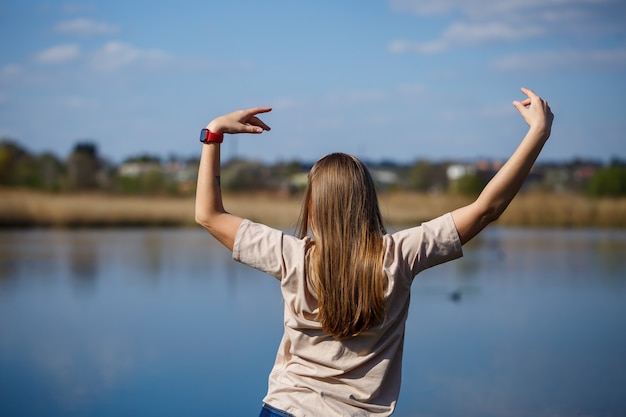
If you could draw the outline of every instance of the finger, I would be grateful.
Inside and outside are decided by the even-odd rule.
[[[272,109],[271,107],[259,107],[261,108],[256,108],[255,114],[264,113],[270,112]]]
[[[539,97],[533,90],[526,88],[522,87],[521,89],[522,93],[523,93],[530,98],[539,98]]]
[[[520,113],[524,114],[524,112],[528,111],[527,107],[525,107],[529,104],[524,104],[525,100],[522,102],[516,100],[512,102],[514,106]]]
[[[245,124],[240,127],[242,133],[251,133],[255,134],[262,133],[263,131],[263,129],[261,127],[253,125]]]
[[[523,114],[528,111],[528,107],[531,103],[531,100],[528,98],[521,101],[517,100],[513,101],[513,104],[520,113]]]
[[[270,107],[258,107],[254,108],[251,108],[246,110],[242,110],[245,116],[244,117],[248,118],[254,116],[258,114],[270,112],[273,109]]]
[[[249,120],[249,123],[255,126],[261,127],[263,130],[267,130],[268,131],[272,129],[260,119],[258,117],[254,116]]]
[[[257,114],[262,113],[267,113],[273,109],[269,107],[258,107],[256,108],[252,108],[245,110],[240,111],[241,116],[239,118],[239,122],[246,124],[251,123],[257,126],[261,127],[265,130],[270,130],[269,126],[262,122],[256,116]],[[255,120],[255,122],[251,121]]]

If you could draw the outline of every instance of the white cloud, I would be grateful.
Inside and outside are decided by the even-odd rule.
[[[51,47],[47,49],[36,54],[34,58],[36,62],[47,64],[51,64],[62,63],[70,61],[78,57],[80,53],[80,49],[77,45],[71,44],[64,45],[59,45]]]
[[[540,27],[532,26],[518,28],[503,22],[469,23],[461,22],[456,22],[449,26],[439,39],[431,41],[420,42],[403,40],[396,40],[391,42],[388,47],[390,52],[395,53],[407,53],[414,52],[423,54],[438,53],[452,48],[461,45],[479,44],[489,42],[515,41],[538,36],[544,33]]]
[[[626,48],[610,50],[575,50],[553,51],[524,54],[514,54],[494,60],[491,64],[492,67],[501,70],[542,71],[547,69],[554,70],[594,70],[599,71],[626,70]]]
[[[397,54],[410,53],[428,54],[441,52],[448,49],[449,45],[445,42],[441,40],[426,42],[418,42],[407,40],[393,40],[388,47],[389,52]]]
[[[102,35],[109,35],[119,33],[119,28],[113,25],[101,22],[97,22],[87,18],[76,18],[76,19],[60,22],[55,25],[54,29],[56,32],[83,36]]]
[[[0,68],[0,77],[11,77],[19,74],[22,72],[22,68],[18,65],[14,64],[8,64]]]
[[[129,44],[121,42],[108,42],[104,47],[93,54],[91,61],[91,66],[95,69],[103,71],[112,71],[133,65],[138,65],[151,69],[160,67],[171,61],[170,56],[163,52],[155,49],[145,50],[139,49]]]
[[[505,40],[506,41],[519,40],[540,35],[545,31],[538,27],[530,25],[523,27],[515,27],[510,24],[502,22],[470,23],[458,22],[451,25],[443,34],[443,39],[451,44],[460,44],[479,43],[491,41]]]
[[[389,0],[390,7],[397,12],[408,12],[424,18],[433,15],[455,16],[456,21],[450,25],[434,39],[426,40],[396,40],[390,43],[388,48],[391,53],[438,53],[462,45],[478,45],[497,41],[516,42],[542,36],[560,36],[567,40],[576,37],[589,41],[591,37],[614,36],[624,32],[623,22],[626,17],[626,8],[621,5],[619,0],[436,0]]]
[[[251,64],[244,62],[209,61],[202,59],[183,57],[176,57],[164,51],[157,49],[142,49],[126,42],[118,41],[110,41],[93,50],[83,50],[76,44],[55,45],[34,55],[34,61],[43,64],[61,64],[81,57],[86,58],[85,64],[92,70],[104,72],[111,72],[127,68],[131,68],[143,71],[166,70],[187,71],[224,70],[248,70]],[[0,68],[0,76],[6,77],[21,71],[21,68],[15,65],[8,65]]]
[[[388,0],[392,10],[399,12],[408,12],[420,16],[428,16],[459,13],[473,19],[478,18],[487,18],[495,16],[509,16],[525,13],[522,17],[526,20],[535,16],[526,14],[533,11],[560,10],[568,10],[584,8],[594,8],[615,5],[619,7],[621,0],[495,0]]]

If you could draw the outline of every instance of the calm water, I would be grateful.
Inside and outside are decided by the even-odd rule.
[[[282,306],[277,280],[231,261],[229,253],[201,230],[125,230],[121,231],[36,231],[0,232],[0,416],[257,416],[266,387],[266,381],[282,331]],[[582,231],[524,230],[491,228],[465,249],[465,258],[421,273],[414,284],[406,337],[403,385],[395,417],[470,416],[491,417],[626,416],[626,231]]]

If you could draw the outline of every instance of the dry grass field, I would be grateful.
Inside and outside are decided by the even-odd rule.
[[[521,193],[513,201],[498,221],[498,224],[507,226],[577,228],[589,227],[604,228],[626,228],[626,198],[616,199],[592,199],[575,194],[537,193]],[[405,225],[427,220],[471,202],[470,198],[445,194],[437,195],[401,193],[381,196],[381,209],[388,222],[393,225]]]
[[[116,196],[104,194],[50,194],[26,190],[0,189],[0,227],[91,227],[194,226],[194,198]],[[626,198],[616,199],[589,199],[579,195],[522,193],[512,203],[497,224],[510,226],[626,228]],[[417,224],[468,203],[470,198],[443,194],[426,194],[398,192],[381,194],[380,199],[381,210],[389,226],[396,227]],[[258,193],[254,194],[224,194],[224,205],[231,213],[276,227],[292,227],[297,222],[301,198]]]

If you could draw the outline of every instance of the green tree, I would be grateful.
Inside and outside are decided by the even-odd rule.
[[[42,187],[43,173],[41,169],[39,159],[14,141],[9,139],[6,139],[0,142],[0,185],[10,186],[33,187]]]
[[[420,191],[427,191],[435,189],[442,190],[448,187],[448,181],[446,173],[446,168],[445,164],[437,163],[433,163],[425,160],[418,161],[409,168],[407,186]]]
[[[589,192],[592,196],[597,197],[606,196],[613,197],[626,196],[626,167],[613,164],[611,166],[597,170],[591,179],[589,186]]]
[[[37,158],[37,170],[39,177],[38,186],[49,191],[57,191],[64,187],[65,173],[65,165],[54,155],[50,153],[44,153]]]
[[[128,194],[142,194],[146,195],[163,194],[168,194],[175,195],[185,192],[179,189],[183,190],[191,188],[189,175],[184,167],[185,163],[171,157],[167,163],[163,163],[159,157],[153,155],[143,154],[126,159],[118,169],[114,179],[115,183],[114,188],[116,191]]]
[[[100,162],[98,158],[98,153],[97,146],[90,142],[81,142],[76,144],[74,149],[68,158],[67,164],[68,184],[71,190],[82,190],[95,189],[98,185],[98,173],[100,169]]]
[[[410,186],[415,189],[422,191],[425,191],[429,189],[432,183],[432,175],[433,169],[432,164],[427,161],[422,160],[415,163],[411,168],[409,174],[409,178]]]
[[[485,180],[475,173],[469,173],[453,181],[450,185],[450,191],[454,193],[466,195],[478,195],[482,190],[486,184]]]
[[[259,163],[238,160],[232,161],[222,168],[221,181],[222,188],[235,191],[253,190],[266,189],[269,169]]]

